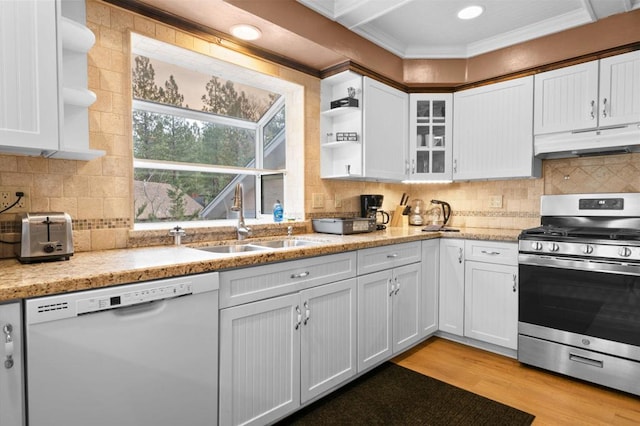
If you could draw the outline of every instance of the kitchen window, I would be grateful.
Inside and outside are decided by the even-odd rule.
[[[277,79],[181,48],[132,33],[132,110],[134,186],[134,219],[136,224],[232,219],[238,214],[230,210],[234,186],[243,183],[245,218],[270,217],[275,200],[286,202],[286,164],[287,140],[286,91]]]

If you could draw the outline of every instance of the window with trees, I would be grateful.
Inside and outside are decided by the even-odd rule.
[[[260,84],[255,86],[229,78],[222,62],[175,46],[166,45],[158,49],[163,43],[132,34],[132,116],[134,171],[134,218],[136,223],[187,221],[235,218],[236,213],[230,211],[235,183],[242,183],[244,187],[245,218],[254,218],[269,214],[276,199],[284,201],[284,176],[286,172],[286,133],[285,96]]]

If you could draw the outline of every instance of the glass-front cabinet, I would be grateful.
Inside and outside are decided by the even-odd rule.
[[[452,181],[452,106],[453,98],[452,94],[410,94],[410,122],[409,143],[410,149],[409,162],[409,180]]]

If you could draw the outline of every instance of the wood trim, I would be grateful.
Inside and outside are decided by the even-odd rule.
[[[104,2],[170,26],[189,33],[197,37],[212,43],[218,44],[224,47],[257,59],[266,60],[308,75],[320,78],[320,71],[316,69],[309,67],[268,50],[259,48],[255,46],[236,39],[230,35],[212,28],[189,21],[170,13],[165,12],[134,0],[103,0]]]
[[[312,68],[273,52],[236,39],[229,35],[218,30],[186,20],[176,15],[165,12],[134,0],[103,0],[104,2],[190,33],[209,42],[218,44],[224,47],[255,58],[272,62],[308,75],[322,79],[344,71],[349,70],[376,80],[407,93],[450,93],[532,75],[573,65],[633,51],[640,50],[640,42],[636,42],[625,45],[559,61],[493,78],[469,83],[463,83],[452,86],[436,86],[427,84],[408,85],[389,78],[367,67],[353,61],[349,60],[322,70]]]

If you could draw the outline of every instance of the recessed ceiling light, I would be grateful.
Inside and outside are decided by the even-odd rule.
[[[255,40],[261,37],[261,31],[256,27],[251,25],[245,24],[239,24],[231,27],[230,31],[232,35],[240,39],[245,40]]]
[[[483,7],[476,5],[472,5],[474,6],[469,6],[464,8],[458,12],[457,17],[458,15],[458,18],[466,20],[473,19],[481,15],[484,11]]]

